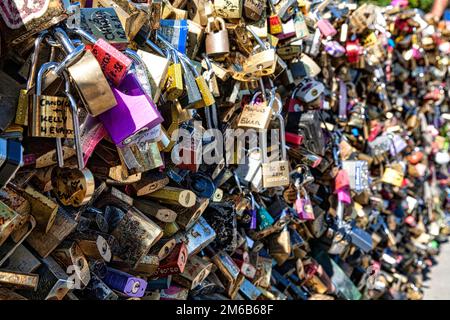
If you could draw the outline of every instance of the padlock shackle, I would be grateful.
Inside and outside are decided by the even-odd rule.
[[[206,53],[202,53],[202,57],[203,57],[207,66],[207,69],[212,71],[214,73],[213,67],[210,59]]]
[[[246,30],[251,33],[253,37],[257,42],[260,46],[262,50],[274,48],[267,42],[265,42],[249,27],[251,26],[246,25]],[[268,1],[271,2],[270,0]]]
[[[67,54],[68,54],[75,50],[75,48],[76,48],[67,34],[62,28],[58,27],[57,27],[53,29],[53,35],[62,46],[63,50]]]
[[[215,29],[220,31],[221,30],[226,30],[226,25],[224,19],[220,17],[213,17],[215,18],[208,19],[207,25],[205,29],[205,33],[210,33],[215,31],[212,31],[210,26],[213,24]]]
[[[36,94],[37,96],[42,95],[42,85],[43,79],[46,73],[52,69],[56,69],[57,68],[59,64],[55,62],[46,62],[48,63],[44,63],[39,70],[36,81]]]
[[[78,111],[77,104],[75,99],[70,92],[70,78],[67,71],[63,72],[63,76],[65,80],[65,94],[69,102],[72,114],[72,118],[74,130],[74,141],[76,152],[77,159],[78,169],[83,170],[85,166],[80,138],[80,128],[78,116]]]
[[[82,29],[78,28],[73,29],[73,31],[80,36],[91,43],[94,44],[99,40],[96,38],[91,34]]]
[[[161,56],[164,57],[166,56],[161,48],[156,45],[156,44],[149,39],[147,39],[146,38],[145,43],[149,46],[157,53]]]
[[[85,46],[86,45],[82,44],[76,47],[75,47],[73,51],[68,54],[58,65],[55,70],[56,74],[59,76],[61,76],[63,70],[68,68],[74,64],[79,61],[79,60],[82,56],[85,50]]]
[[[281,146],[280,146],[282,154],[282,160],[287,160],[286,144],[285,137],[285,131],[284,120],[281,114],[282,113],[276,113],[275,116],[278,120],[280,124],[280,134]]]
[[[34,43],[34,49],[31,60],[31,66],[30,71],[27,82],[26,89],[29,90],[34,86],[35,82],[36,75],[37,69],[37,65],[39,57],[41,45],[43,41],[48,35],[48,31],[45,30],[39,34]]]

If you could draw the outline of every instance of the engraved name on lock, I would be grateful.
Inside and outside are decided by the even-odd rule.
[[[64,97],[46,96],[35,96],[35,108],[33,108],[31,130],[32,136],[37,137],[60,138],[74,138],[74,130],[73,126],[72,113],[70,109],[70,104],[68,99]]]

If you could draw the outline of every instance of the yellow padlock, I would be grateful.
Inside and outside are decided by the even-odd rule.
[[[183,85],[182,66],[177,60],[176,53],[172,56],[173,58],[173,62],[168,69],[166,78],[163,86],[165,100],[166,99],[170,101],[173,101],[181,96],[184,90]]]

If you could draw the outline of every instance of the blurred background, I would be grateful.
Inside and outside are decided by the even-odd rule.
[[[410,6],[411,7],[415,8],[419,8],[426,12],[429,12],[433,4],[433,0],[409,0]],[[358,3],[362,3],[366,2],[376,4],[382,6],[386,6],[390,4],[392,0],[367,0],[369,1],[363,0],[359,0]]]

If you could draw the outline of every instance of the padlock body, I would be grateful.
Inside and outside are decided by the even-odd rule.
[[[99,118],[115,144],[122,147],[126,145],[126,139],[131,137],[138,132],[151,129],[162,122],[162,117],[154,104],[141,88],[137,80],[133,74],[129,74],[118,88],[113,89],[114,95],[118,103],[115,107],[101,114]]]
[[[119,51],[106,41],[100,38],[94,45],[92,49],[92,52],[98,61],[105,75],[116,87],[119,86],[127,74],[132,64],[132,60]]]
[[[31,115],[30,133],[32,137],[63,138],[74,138],[74,132],[72,114],[69,101],[66,97],[48,96],[39,95],[41,96],[33,96],[33,103]]]
[[[337,31],[329,21],[325,19],[322,19],[318,21],[317,26],[324,37],[332,37],[337,34]]]
[[[92,116],[96,116],[112,108],[118,104],[109,84],[105,77],[101,68],[97,60],[90,51],[86,51],[77,63],[68,68],[71,77],[75,83],[75,86],[88,111]]]
[[[182,67],[180,63],[176,63],[178,64],[173,64],[168,67],[166,79],[164,83],[164,87],[166,99],[170,101],[173,101],[181,96],[183,92],[183,76]]]
[[[207,33],[205,41],[206,47],[206,53],[210,56],[218,56],[226,54],[230,52],[228,33],[226,29],[224,29],[217,32],[211,32]]]

